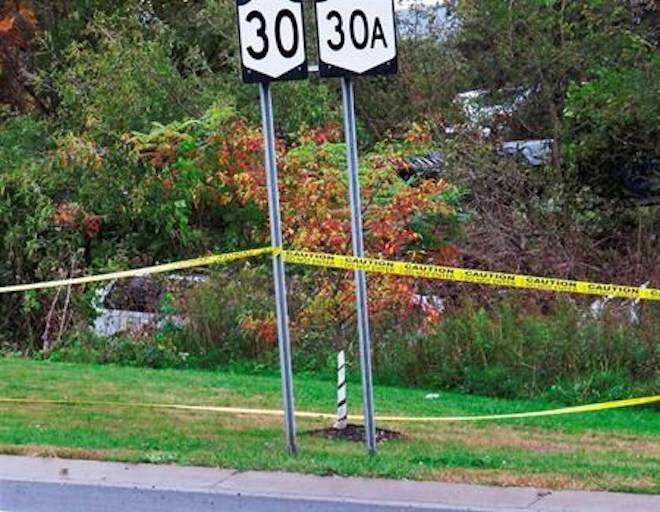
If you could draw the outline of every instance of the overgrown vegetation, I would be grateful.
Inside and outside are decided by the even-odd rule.
[[[658,287],[660,282],[658,162],[660,158],[657,2],[643,0],[535,1],[448,1],[441,9],[416,6],[402,18],[401,75],[358,81],[361,172],[368,253],[376,257]],[[268,244],[265,181],[256,89],[239,83],[232,0],[110,2],[105,0],[46,2],[1,0],[0,19],[0,285],[68,277]],[[590,300],[537,293],[512,293],[419,280],[369,276],[376,367],[381,382],[434,386],[508,397],[546,395],[569,402],[628,395],[658,388],[658,306],[609,303],[595,316]],[[0,351],[32,356],[161,367],[274,366],[276,341],[268,266],[261,260],[239,270],[216,273],[185,305],[186,327],[150,328],[108,339],[90,337],[92,287],[8,295],[0,297]],[[350,234],[337,83],[314,78],[303,83],[278,84],[275,93],[283,217],[288,248],[350,253]],[[351,273],[291,268],[290,281],[297,368],[330,372],[335,349],[356,351]],[[551,158],[536,166],[500,153],[501,143],[520,139],[550,139]],[[405,158],[441,152],[442,168],[406,182],[399,176],[415,172]],[[478,110],[477,122],[456,95],[467,90],[497,103]]]
[[[612,310],[602,319],[597,320],[571,303],[563,302],[552,315],[531,314],[518,296],[512,296],[490,311],[478,306],[466,306],[425,330],[414,329],[415,320],[401,321],[401,315],[391,311],[378,317],[373,335],[374,367],[377,382],[381,384],[415,386],[510,398],[544,397],[556,401],[573,404],[655,393],[660,383],[657,336],[659,319],[646,309],[639,325],[631,325],[624,320],[628,309]],[[153,327],[137,336],[119,336],[109,339],[97,337],[84,331],[73,334],[47,358],[52,361],[109,363],[157,368],[200,368],[229,369],[268,374],[278,370],[276,337],[272,320],[272,293],[269,273],[250,267],[218,275],[194,292],[189,305],[189,322],[183,328],[168,324],[160,329]],[[344,347],[337,333],[350,337],[356,327],[353,320],[345,322],[342,333],[335,323],[318,321],[311,330],[307,323],[298,322],[302,303],[293,313],[294,366],[298,372],[312,372],[334,381],[336,349]],[[293,297],[301,297],[307,284],[296,277],[289,288]],[[357,361],[357,346],[352,342],[347,346],[350,360]],[[271,319],[267,325],[254,318]]]

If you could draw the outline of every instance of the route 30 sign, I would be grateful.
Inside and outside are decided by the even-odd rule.
[[[267,82],[278,80],[298,80],[307,78],[308,72],[306,57],[303,10],[303,0],[236,0],[239,32],[240,50],[243,81],[247,83]]]
[[[318,30],[319,58],[319,69],[321,77],[338,77],[345,76],[394,74],[398,72],[397,42],[394,0],[316,0],[316,18]]]

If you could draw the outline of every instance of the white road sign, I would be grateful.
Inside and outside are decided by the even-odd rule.
[[[315,0],[319,45],[319,67],[321,76],[329,77],[363,75],[393,74],[398,72],[396,23],[394,11],[394,0]]]
[[[249,83],[279,80],[294,80],[307,78],[308,73],[306,57],[303,10],[303,0],[236,0],[243,81]]]

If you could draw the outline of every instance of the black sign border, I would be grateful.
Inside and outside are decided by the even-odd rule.
[[[303,15],[302,18],[302,24],[303,36],[302,41],[305,58],[303,63],[281,76],[276,78],[270,77],[245,66],[242,57],[242,43],[240,25],[239,7],[248,4],[252,0],[236,0],[236,6],[235,11],[237,23],[237,27],[239,46],[238,50],[241,70],[241,78],[244,83],[248,84],[278,82],[279,81],[293,81],[306,80],[309,76],[306,39],[305,17],[304,0],[288,0],[301,5]]]
[[[319,76],[322,78],[339,78],[346,77],[348,78],[362,76],[373,76],[394,75],[399,73],[399,33],[395,5],[395,0],[391,0],[392,12],[394,22],[396,55],[395,58],[362,73],[359,73],[336,66],[325,63],[321,58],[320,50],[321,46],[320,35],[318,28],[318,16],[317,5],[329,0],[314,0],[314,13],[317,26],[317,42],[319,66]]]

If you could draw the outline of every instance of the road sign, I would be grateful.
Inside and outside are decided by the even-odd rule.
[[[307,78],[308,72],[306,57],[303,9],[303,0],[236,0],[239,32],[239,39],[243,81],[247,83],[268,82],[278,80],[298,80]]]
[[[394,0],[359,0],[316,0],[316,18],[318,30],[319,58],[319,72],[322,77],[343,77],[348,76],[394,74],[398,72],[398,57]]]

